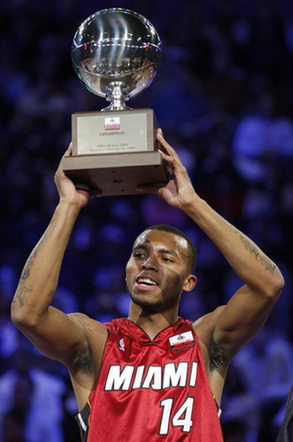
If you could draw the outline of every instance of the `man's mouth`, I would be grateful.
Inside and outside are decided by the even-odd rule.
[[[146,277],[138,277],[136,280],[136,285],[139,289],[146,290],[152,289],[157,287],[158,285],[158,283],[150,278]]]

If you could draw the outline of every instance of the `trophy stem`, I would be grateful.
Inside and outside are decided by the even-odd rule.
[[[131,109],[125,105],[125,101],[128,100],[128,90],[129,90],[128,86],[124,83],[120,81],[114,81],[110,83],[109,84],[106,89],[107,89],[106,100],[110,101],[110,105],[102,110],[105,111],[111,110],[116,111]]]

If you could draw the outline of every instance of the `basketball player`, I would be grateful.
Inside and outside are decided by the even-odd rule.
[[[147,228],[134,242],[132,253],[126,266],[126,281],[131,300],[128,318],[117,319],[107,324],[100,323],[81,313],[67,315],[50,305],[57,286],[63,256],[77,217],[89,198],[88,192],[77,190],[71,180],[65,176],[60,165],[54,176],[60,199],[48,228],[31,254],[23,270],[12,304],[12,318],[15,324],[43,354],[64,364],[68,369],[80,412],[77,417],[83,441],[91,442],[180,441],[217,442],[223,440],[218,412],[229,363],[235,354],[252,339],[265,323],[281,292],[284,282],[278,267],[248,238],[225,220],[196,194],[187,173],[174,149],[167,143],[159,129],[157,136],[161,154],[171,170],[171,181],[163,187],[147,189],[156,193],[170,205],[183,211],[215,244],[244,283],[230,301],[193,323],[178,317],[178,307],[183,292],[189,292],[197,285],[194,270],[196,252],[192,243],[181,231],[162,225]],[[70,155],[70,147],[65,155]]]

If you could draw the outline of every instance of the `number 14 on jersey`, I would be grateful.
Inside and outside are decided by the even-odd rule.
[[[194,399],[193,397],[188,397],[175,413],[172,419],[171,418],[173,406],[173,398],[165,399],[160,402],[160,407],[163,407],[160,426],[159,435],[167,435],[169,431],[170,423],[174,427],[182,427],[182,432],[189,433],[191,428],[193,424],[192,418],[192,414]]]

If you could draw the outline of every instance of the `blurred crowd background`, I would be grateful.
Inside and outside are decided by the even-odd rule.
[[[290,0],[119,0],[115,1],[71,0],[12,0],[0,2],[0,143],[0,232],[1,237],[0,260],[0,442],[74,442],[80,439],[74,416],[77,410],[66,370],[59,364],[44,358],[12,325],[9,313],[10,305],[23,265],[48,223],[58,200],[53,178],[59,162],[71,139],[71,113],[98,110],[106,106],[106,102],[87,91],[74,74],[71,63],[71,44],[73,35],[83,20],[100,9],[111,7],[129,8],[146,16],[158,30],[163,43],[163,60],[158,74],[151,87],[130,102],[131,107],[150,107],[154,109],[166,138],[178,152],[189,172],[198,193],[226,218],[247,234],[280,266],[286,281],[284,292],[266,326],[256,339],[240,352],[231,365],[222,403],[222,424],[226,442],[274,442],[281,423],[288,394],[293,381],[292,275],[293,221],[293,13]],[[81,213],[67,249],[54,304],[65,312],[82,311],[101,321],[127,315],[129,301],[124,282],[124,269],[134,238],[147,226],[157,223],[171,223],[190,235],[198,248],[197,285],[193,292],[183,297],[180,315],[193,320],[228,300],[241,283],[211,242],[181,213],[169,207],[154,195],[93,198]]]

